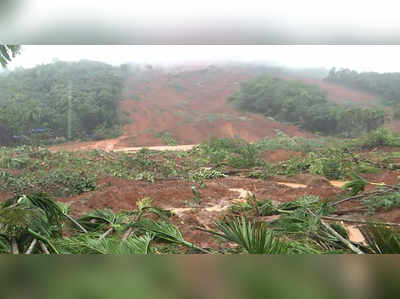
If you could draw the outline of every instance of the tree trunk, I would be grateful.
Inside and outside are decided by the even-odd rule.
[[[39,240],[39,244],[41,248],[45,254],[49,255],[50,253],[47,248],[45,244],[44,245],[43,241]]]
[[[25,254],[29,254],[27,255],[31,254],[36,246],[37,242],[37,239],[34,239],[31,243],[28,249]]]
[[[13,237],[11,242],[12,248],[12,253],[15,254],[19,254],[19,251],[17,242],[15,237]]]

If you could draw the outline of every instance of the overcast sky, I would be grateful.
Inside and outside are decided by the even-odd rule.
[[[393,72],[400,72],[400,60],[398,56],[400,52],[400,46],[348,46],[316,45],[289,45],[285,46],[279,45],[274,46],[264,45],[210,46],[204,45],[200,46],[188,45],[184,46],[172,45],[135,46],[105,45],[65,45],[49,46],[43,45],[37,46],[29,45],[22,48],[22,53],[10,65],[10,69],[20,66],[27,68],[44,63],[48,63],[55,59],[70,61],[76,61],[82,59],[87,59],[107,62],[113,64],[119,64],[127,62],[146,63],[177,63],[206,61],[211,62],[232,60],[237,61],[264,61],[275,62],[281,65],[297,67],[345,67],[362,71]]]
[[[0,0],[0,38],[3,42],[21,44],[400,44],[399,0],[337,0],[333,1],[311,0],[296,1],[292,0],[267,1],[263,0],[184,0],[114,0],[110,1],[92,0]]]

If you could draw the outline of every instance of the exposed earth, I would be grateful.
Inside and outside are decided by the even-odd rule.
[[[251,78],[251,74],[210,68],[206,69],[170,74],[153,71],[144,78],[131,77],[127,79],[124,99],[121,103],[121,110],[131,121],[123,127],[123,135],[114,139],[90,142],[75,142],[51,147],[51,151],[70,150],[85,150],[96,149],[108,151],[119,151],[134,152],[143,147],[158,150],[188,150],[211,137],[233,137],[238,136],[250,142],[266,137],[275,136],[278,129],[290,136],[311,137],[310,133],[302,131],[295,126],[284,124],[257,114],[238,111],[228,105],[226,100],[241,81]],[[252,179],[238,176],[231,176],[206,182],[207,188],[199,188],[202,200],[199,207],[188,207],[186,201],[193,197],[192,190],[193,183],[176,180],[163,180],[152,183],[109,177],[97,183],[101,186],[95,191],[68,198],[57,199],[70,204],[72,215],[78,216],[94,209],[110,208],[115,211],[136,209],[137,201],[147,197],[152,198],[155,206],[173,211],[175,214],[170,221],[178,226],[187,240],[205,248],[217,248],[218,244],[209,234],[193,229],[197,226],[208,227],[217,219],[226,213],[228,206],[235,202],[244,201],[247,196],[253,194],[260,199],[267,197],[276,203],[291,201],[302,195],[316,195],[329,201],[337,198],[344,191],[340,188],[345,182],[329,181],[325,178],[308,175],[299,175],[291,177],[277,177],[267,180]],[[337,103],[351,102],[367,106],[374,105],[375,96],[318,80],[303,79],[307,82],[317,84],[328,93],[330,99]],[[277,163],[296,157],[303,157],[303,153],[291,151],[279,150],[265,153],[261,156],[266,162]],[[395,184],[399,172],[389,170],[377,175],[369,175],[368,180],[380,183]],[[385,221],[400,222],[400,210],[378,213],[377,217]],[[353,202],[340,205],[341,210],[357,209],[359,204]],[[167,133],[179,146],[168,146],[163,136]],[[359,231],[349,224],[352,238],[360,238]],[[358,217],[356,211],[351,217]],[[272,220],[265,217],[265,221]]]

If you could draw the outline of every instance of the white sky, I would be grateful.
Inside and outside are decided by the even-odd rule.
[[[189,21],[195,19],[210,19],[216,17],[220,18],[245,17],[253,19],[268,18],[272,16],[281,20],[289,19],[295,22],[299,21],[304,23],[340,26],[340,24],[357,26],[376,29],[381,28],[391,29],[399,25],[398,0],[382,0],[378,1],[364,0],[338,0],[332,1],[310,0],[295,1],[291,0],[281,0],[272,2],[263,0],[248,0],[244,1],[220,0],[185,1],[179,0],[115,0],[111,1],[87,0],[23,0],[24,18],[18,21],[31,25],[35,25],[49,20],[72,19],[85,19],[118,22],[130,21],[132,23],[145,19],[160,20],[170,20],[179,18],[179,22]]]
[[[0,38],[3,42],[22,44],[108,44],[274,44],[300,43],[323,44],[400,43],[399,0],[337,0],[333,1],[313,0],[281,0],[277,1],[253,0],[122,0],[11,0],[20,4],[18,8],[0,11],[0,23],[1,27]]]
[[[135,46],[105,45],[56,45],[42,45],[38,46],[28,45],[23,47],[23,52],[10,64],[9,69],[20,66],[27,68],[44,63],[50,63],[54,58],[66,61],[76,61],[82,59],[87,59],[107,62],[113,64],[119,64],[127,62],[148,63],[174,63],[206,61],[214,62],[231,60],[238,61],[271,61],[283,65],[297,67],[344,67],[362,71],[393,72],[400,72],[400,61],[398,57],[400,50],[400,46],[348,46],[316,45],[297,45],[277,46],[261,45],[257,46],[245,45],[202,46],[188,45],[184,46],[174,45]]]

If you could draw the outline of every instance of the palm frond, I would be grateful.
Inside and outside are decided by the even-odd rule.
[[[157,216],[166,221],[167,221],[170,216],[172,215],[171,211],[155,207],[143,207],[137,212],[138,216],[137,217],[137,221],[138,221],[144,216],[151,214],[153,214]]]
[[[287,246],[277,237],[276,237],[273,231],[268,229],[265,223],[253,223],[247,220],[243,217],[239,218],[235,218],[227,222],[220,222],[216,223],[217,228],[223,233],[217,235],[227,240],[235,243],[241,246],[250,254],[281,254],[287,252]]]
[[[150,244],[152,240],[153,240],[155,235],[150,233],[146,233],[145,235],[139,237],[134,235],[124,241],[120,242],[118,247],[117,247],[113,253],[114,254],[148,254],[153,252],[151,249]]]
[[[360,230],[364,237],[372,253],[381,254],[396,254],[400,253],[400,232],[394,228],[392,228],[382,225],[378,225],[368,224],[368,225],[361,227]]]
[[[351,175],[353,178],[353,180],[349,182],[342,186],[342,189],[345,190],[350,189],[350,195],[353,196],[357,195],[359,192],[364,191],[365,187],[368,185],[368,181],[367,181],[358,175],[353,171],[351,174]]]
[[[154,233],[157,238],[162,239],[169,242],[175,243],[179,243],[183,244],[186,242],[183,237],[180,231],[176,226],[171,223],[163,222],[157,222],[151,219],[146,218],[134,224],[133,226],[142,230],[146,232]]]
[[[324,204],[318,196],[306,195],[305,195],[293,201],[281,203],[278,207],[279,210],[285,210],[290,211],[298,209],[313,208],[319,208]]]
[[[115,214],[112,210],[108,209],[103,210],[96,210],[86,215],[79,218],[78,221],[83,227],[89,231],[96,231],[105,227],[112,226],[116,228],[121,225],[125,224],[129,218],[124,214]]]
[[[30,226],[34,220],[38,218],[42,219],[40,211],[37,209],[29,208],[18,206],[10,206],[6,208],[0,209],[0,221],[3,225],[2,231],[9,237],[18,237],[25,232]]]
[[[149,254],[154,252],[150,244],[154,237],[154,234],[146,234],[139,237],[135,235],[122,242],[119,238],[107,238],[99,240],[98,235],[89,233],[90,234],[85,234],[72,238],[66,238],[62,240],[56,240],[55,245],[61,253],[66,254]]]
[[[30,195],[16,196],[8,199],[1,204],[0,208],[9,208],[17,205],[24,206],[31,209],[34,208],[39,208],[45,213],[48,220],[52,225],[59,225],[61,220],[64,215],[62,209],[52,200],[50,198],[47,194],[41,193],[35,193]]]
[[[6,67],[9,62],[20,52],[20,46],[16,45],[0,45],[0,65],[4,67]]]
[[[148,218],[146,218],[133,224],[133,227],[137,228],[142,231],[146,233],[150,233],[154,234],[154,237],[168,242],[179,244],[183,245],[192,249],[194,249],[204,253],[209,253],[208,251],[198,247],[184,239],[182,234],[178,228],[174,225],[172,223],[160,221],[158,222]]]
[[[52,242],[49,239],[42,235],[36,232],[29,228],[28,227],[28,232],[35,238],[44,242],[47,243],[55,254],[59,254],[58,250],[56,248]]]

